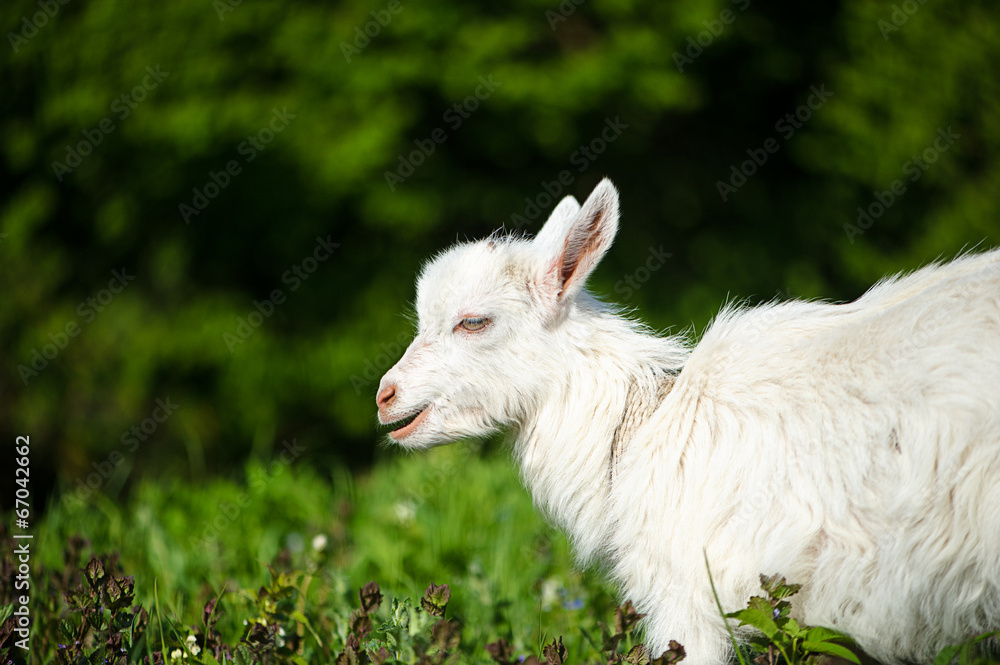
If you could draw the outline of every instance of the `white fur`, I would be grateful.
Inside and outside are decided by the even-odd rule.
[[[673,638],[686,646],[689,664],[723,663],[730,651],[725,629],[710,593],[705,553],[726,612],[741,608],[759,589],[759,574],[779,573],[804,586],[792,604],[799,621],[838,628],[854,636],[867,653],[886,662],[929,661],[941,647],[1000,625],[1000,250],[969,256],[881,282],[852,304],[794,302],[723,310],[695,347],[684,337],[659,337],[587,294],[582,285],[612,241],[617,227],[617,191],[604,180],[581,208],[570,196],[560,204],[536,239],[500,238],[458,245],[430,261],[418,280],[416,339],[380,385],[380,420],[387,424],[429,406],[412,433],[392,436],[403,446],[421,448],[509,428],[523,477],[540,509],[569,535],[581,560],[604,563],[623,592],[647,616],[646,637],[656,654]],[[487,317],[490,324],[471,333],[460,326],[465,317]]]

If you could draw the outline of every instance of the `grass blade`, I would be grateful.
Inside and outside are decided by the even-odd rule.
[[[727,630],[734,650],[741,665],[747,665],[747,664],[740,650],[733,630],[729,622],[726,618],[726,614],[721,605],[714,582],[707,556],[707,551],[703,549],[703,553],[708,574],[713,597],[720,615],[725,624]]]

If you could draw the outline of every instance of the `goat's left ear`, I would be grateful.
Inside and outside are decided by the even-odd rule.
[[[582,208],[574,196],[570,195],[563,198],[561,202],[556,206],[550,216],[532,242],[542,252],[549,254],[561,251],[567,231]]]
[[[610,247],[617,232],[618,220],[618,193],[609,179],[603,179],[595,188],[567,228],[562,242],[554,246],[555,256],[550,256],[544,279],[544,290],[548,291],[547,295],[558,303],[568,303],[583,287],[587,278]]]

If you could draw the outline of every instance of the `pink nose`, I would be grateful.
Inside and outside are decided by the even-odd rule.
[[[394,400],[396,393],[396,386],[391,384],[379,392],[376,398],[376,402],[379,410],[382,411],[389,407]]]

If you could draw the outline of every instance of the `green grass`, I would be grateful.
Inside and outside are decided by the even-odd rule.
[[[314,468],[306,453],[294,460],[250,465],[241,479],[214,479],[195,485],[168,478],[140,483],[126,502],[114,501],[98,493],[83,499],[73,492],[56,498],[35,531],[34,573],[40,568],[63,569],[65,544],[77,533],[88,539],[93,553],[119,552],[123,574],[134,576],[136,601],[153,613],[156,590],[162,616],[195,626],[206,602],[224,592],[219,630],[235,640],[244,629],[242,622],[256,611],[252,593],[272,581],[267,564],[290,559],[295,569],[315,571],[304,601],[357,605],[357,589],[370,580],[378,581],[385,596],[418,599],[430,583],[448,584],[452,593],[447,615],[462,626],[463,654],[488,663],[485,644],[504,638],[518,654],[541,654],[543,645],[560,635],[577,663],[598,653],[583,631],[600,643],[599,621],[611,621],[617,603],[597,572],[581,574],[574,565],[565,538],[541,520],[503,452],[483,453],[467,443],[413,455],[402,455],[383,460],[371,473],[355,479],[342,470]],[[326,541],[320,552],[313,546]]]

